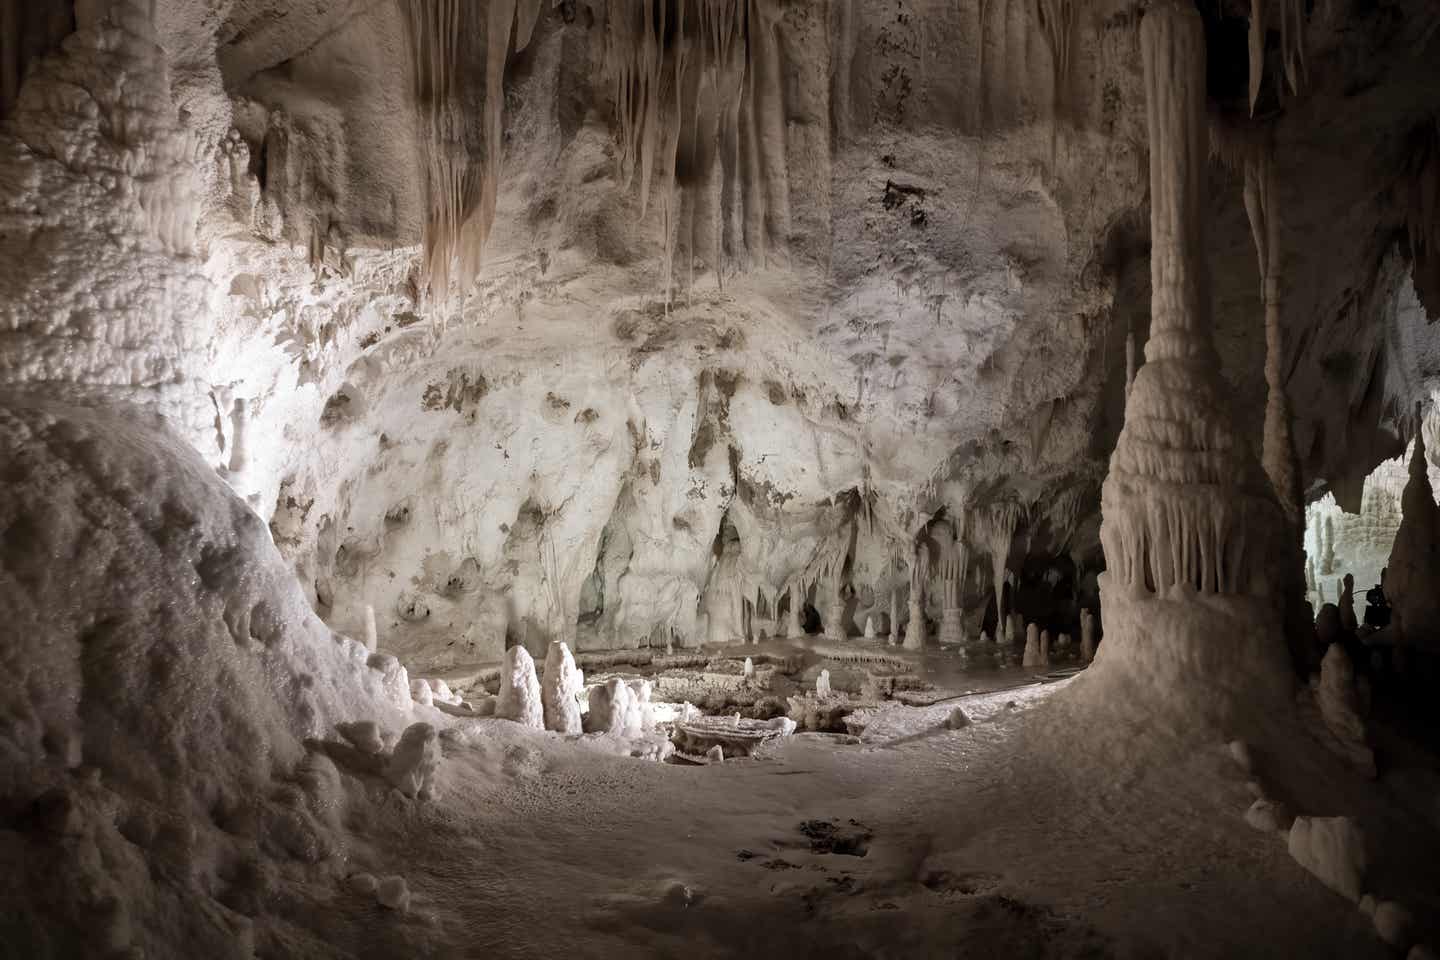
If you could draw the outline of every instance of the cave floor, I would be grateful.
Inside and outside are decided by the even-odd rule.
[[[899,710],[906,720],[872,726],[857,747],[823,735],[796,735],[751,760],[697,767],[647,763],[608,754],[596,743],[528,732],[503,721],[467,721],[464,735],[447,739],[438,802],[416,805],[371,785],[368,802],[349,804],[349,871],[406,875],[415,898],[409,915],[392,914],[338,881],[294,879],[265,936],[294,955],[387,957],[612,956],[981,957],[1387,957],[1364,916],[1296,865],[1280,837],[1256,832],[1241,818],[1251,796],[1223,746],[1162,755],[1127,752],[1128,738],[1097,738],[1076,727],[1057,694],[1064,682],[964,697],[969,726],[952,732],[940,723],[955,703]]]

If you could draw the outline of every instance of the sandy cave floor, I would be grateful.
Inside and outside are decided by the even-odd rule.
[[[1110,765],[1087,750],[1081,730],[1067,743],[1054,738],[1062,683],[972,696],[962,702],[975,723],[956,732],[938,726],[954,704],[909,709],[857,747],[820,735],[796,735],[756,759],[699,768],[649,763],[598,754],[593,745],[528,732],[503,721],[472,721],[472,746],[447,741],[437,804],[410,804],[393,795],[349,808],[352,870],[405,874],[415,898],[409,915],[399,918],[343,885],[286,884],[279,937],[298,955],[390,957],[574,956],[1077,957],[1240,956],[1387,957],[1366,918],[1291,861],[1280,838],[1257,833],[1240,816],[1251,799],[1223,744],[1164,762],[1130,754]]]

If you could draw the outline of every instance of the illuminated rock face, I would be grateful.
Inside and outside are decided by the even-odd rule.
[[[1103,488],[1101,537],[1108,566],[1100,581],[1107,640],[1096,656],[1096,674],[1132,672],[1161,699],[1176,692],[1207,713],[1224,715],[1242,701],[1258,696],[1278,700],[1287,690],[1288,675],[1270,558],[1284,527],[1271,485],[1231,417],[1212,341],[1203,234],[1203,182],[1207,151],[1204,29],[1193,7],[1171,0],[1151,6],[1141,26],[1151,143],[1152,321],[1144,358],[1127,395],[1125,420]]]

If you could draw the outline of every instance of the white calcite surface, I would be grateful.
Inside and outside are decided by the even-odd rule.
[[[566,734],[575,734],[581,732],[581,715],[579,697],[584,688],[584,674],[577,668],[572,653],[563,641],[553,641],[547,653],[541,687],[544,721],[546,729]]]
[[[391,754],[385,773],[387,780],[405,796],[430,799],[434,792],[434,776],[441,759],[441,750],[436,729],[430,723],[416,722],[405,729]]]
[[[589,710],[585,716],[584,725],[585,732],[608,734],[614,736],[625,736],[631,728],[632,717],[637,717],[635,698],[630,686],[621,678],[616,677],[590,689],[588,697]]]
[[[524,726],[540,729],[545,726],[543,695],[533,659],[524,647],[516,646],[506,651],[502,662],[499,692],[495,713],[497,717],[516,722]]]

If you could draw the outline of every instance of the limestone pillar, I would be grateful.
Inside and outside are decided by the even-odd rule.
[[[1126,687],[1145,695],[1147,709],[1183,713],[1195,728],[1202,718],[1218,723],[1264,713],[1260,701],[1285,710],[1292,705],[1289,659],[1281,627],[1282,583],[1272,565],[1284,538],[1284,521],[1270,481],[1234,420],[1213,341],[1204,240],[1208,148],[1205,27],[1190,0],[1153,0],[1140,23],[1150,145],[1152,310],[1151,333],[1126,401],[1126,416],[1102,490],[1101,538],[1108,567],[1099,582],[1106,623],[1107,656],[1084,674],[1082,689],[1091,690],[1123,675]]]

